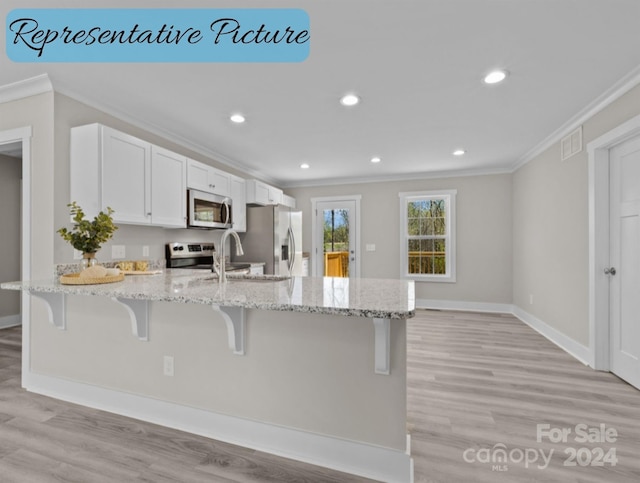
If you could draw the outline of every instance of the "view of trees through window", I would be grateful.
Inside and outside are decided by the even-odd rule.
[[[409,274],[446,274],[446,237],[447,233],[446,218],[446,201],[442,199],[423,199],[419,200],[411,200],[407,204],[408,269]]]
[[[349,277],[349,210],[341,209],[335,209],[333,210],[324,210],[324,232],[325,276],[330,276]]]

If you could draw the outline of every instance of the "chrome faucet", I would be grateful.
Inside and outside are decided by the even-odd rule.
[[[233,235],[236,241],[236,255],[241,256],[244,254],[239,236],[235,230],[230,228],[225,230],[220,240],[218,253],[213,256],[213,269],[218,275],[220,284],[227,281],[225,269],[225,243],[229,235]]]

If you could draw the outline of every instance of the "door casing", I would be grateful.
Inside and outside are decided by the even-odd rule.
[[[360,278],[361,274],[360,251],[361,253],[360,240],[360,209],[361,195],[346,195],[344,196],[321,197],[311,198],[312,210],[312,241],[313,275],[319,277],[323,276],[319,269],[319,263],[317,263],[318,254],[321,246],[318,242],[319,233],[317,233],[317,228],[318,212],[317,207],[319,203],[324,202],[354,201],[356,213],[355,226],[355,266],[355,277]]]
[[[22,176],[21,199],[21,280],[29,280],[31,272],[31,231],[30,227],[31,215],[31,142],[32,130],[31,126],[27,126],[8,130],[0,131],[0,144],[7,144],[17,142],[22,142]],[[30,372],[30,300],[28,291],[21,291],[22,344],[22,387],[26,387]]]
[[[588,206],[589,228],[589,312],[590,347],[591,359],[588,364],[596,370],[610,371],[610,356],[609,277],[603,272],[610,264],[610,223],[609,152],[611,148],[629,139],[640,135],[640,115],[620,125],[587,144],[588,160]]]

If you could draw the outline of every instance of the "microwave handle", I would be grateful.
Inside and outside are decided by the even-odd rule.
[[[228,204],[229,199],[227,198],[225,198],[222,203],[225,209],[225,219],[224,223],[225,225],[229,224],[230,215],[230,211],[229,202]]]

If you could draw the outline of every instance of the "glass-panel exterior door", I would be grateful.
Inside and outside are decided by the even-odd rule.
[[[316,263],[322,267],[321,274],[326,277],[351,277],[356,275],[355,266],[356,260],[355,219],[356,215],[355,202],[350,200],[342,201],[320,202],[317,206],[317,228],[316,233],[322,238],[320,246],[322,251],[316,259]]]

